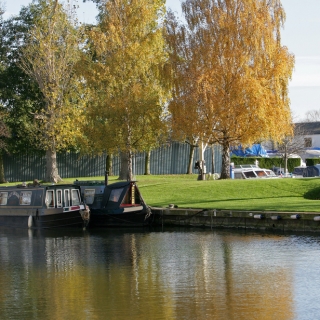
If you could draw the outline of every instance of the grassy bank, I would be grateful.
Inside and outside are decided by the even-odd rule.
[[[144,198],[148,205],[156,207],[166,207],[170,204],[174,204],[180,207],[187,208],[245,210],[265,210],[278,211],[301,212],[320,212],[320,178],[310,178],[298,179],[290,178],[280,179],[242,180],[219,180],[197,181],[197,175],[151,175],[149,176],[137,176],[138,185]],[[105,177],[92,177],[90,178],[77,178],[80,180],[103,180]],[[75,179],[64,179],[63,183],[72,183]],[[117,177],[109,177],[110,183],[115,182]]]
[[[242,180],[221,180],[197,181],[195,175],[191,176],[179,176],[138,177],[140,189],[147,203],[152,206],[156,206],[165,207],[172,203],[180,207],[189,208],[225,209],[236,210],[268,210],[275,211],[306,212],[320,212],[320,178],[296,179],[280,179]]]

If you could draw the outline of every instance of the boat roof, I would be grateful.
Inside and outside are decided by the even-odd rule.
[[[27,184],[20,184],[13,186],[0,186],[0,190],[5,190],[24,189],[28,189],[32,188],[36,189],[43,188],[68,188],[72,187],[75,188],[79,188],[79,186],[75,184],[51,184],[53,185],[45,184],[40,184],[34,185],[33,183],[29,183]]]
[[[254,164],[241,164],[239,165],[235,165],[235,169],[260,169],[260,167]]]
[[[98,186],[105,185],[105,183],[106,182],[98,180],[100,181],[88,180],[90,181],[75,181],[74,183],[75,185],[84,186]],[[121,181],[108,184],[108,185],[105,186],[110,189],[121,188],[126,186],[132,183],[136,183],[138,181],[133,180],[131,181]]]

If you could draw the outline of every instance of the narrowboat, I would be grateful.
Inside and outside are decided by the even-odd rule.
[[[0,187],[0,226],[11,227],[37,229],[48,228],[71,227],[79,226],[86,227],[90,218],[90,213],[89,208],[84,205],[81,198],[80,186],[70,184],[60,185],[40,185],[39,183],[27,184],[23,184],[16,186]]]
[[[144,201],[136,183],[136,181],[127,181],[117,182],[110,184],[104,181],[75,181],[74,184],[81,186],[81,194],[84,201],[90,210],[90,218],[89,227],[140,227],[149,225],[151,221],[151,211]]]

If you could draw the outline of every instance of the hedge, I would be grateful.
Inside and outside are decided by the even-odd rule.
[[[309,158],[311,159],[306,159],[306,166],[312,166],[320,163],[320,158]]]

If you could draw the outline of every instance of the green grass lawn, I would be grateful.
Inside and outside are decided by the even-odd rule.
[[[304,212],[320,212],[320,178],[297,179],[291,178],[280,179],[238,180],[220,180],[198,181],[196,175],[185,175],[180,176],[138,177],[138,185],[145,200],[151,206],[165,207],[172,203],[179,207],[188,208],[196,208],[242,210],[268,210],[275,211]]]
[[[180,207],[187,208],[241,210],[263,210],[297,212],[320,212],[320,178],[290,178],[247,180],[217,180],[197,181],[197,175],[154,175],[146,176],[142,175],[136,177],[138,186],[147,204],[154,207],[166,207],[170,204],[174,204]],[[91,177],[89,178],[77,178],[80,180],[103,180],[105,177]],[[63,183],[72,183],[76,178],[64,179]],[[109,183],[116,182],[118,177],[109,177]]]

